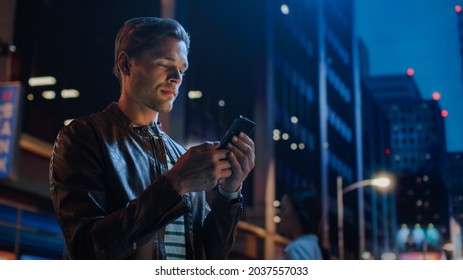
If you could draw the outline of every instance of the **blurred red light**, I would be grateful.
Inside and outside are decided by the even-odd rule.
[[[407,70],[407,74],[408,76],[412,76],[416,73],[415,72],[413,68],[408,68]]]
[[[433,100],[436,100],[434,101],[440,100],[441,96],[439,92],[434,92],[432,95]]]
[[[390,148],[385,148],[384,152],[386,156],[390,156],[391,155],[391,151]]]
[[[2,97],[2,100],[5,101],[11,100],[13,96],[13,92],[8,91],[4,93]]]
[[[441,110],[441,116],[444,118],[448,116],[448,111],[446,110]]]
[[[456,5],[455,7],[455,11],[458,13],[460,13],[462,11],[462,7],[460,5]]]

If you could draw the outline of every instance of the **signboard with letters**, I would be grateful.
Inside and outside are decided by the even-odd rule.
[[[4,83],[0,83],[0,180],[16,180],[16,163],[18,156],[18,147],[20,131],[20,123],[22,110],[22,85],[18,82],[8,82]]]

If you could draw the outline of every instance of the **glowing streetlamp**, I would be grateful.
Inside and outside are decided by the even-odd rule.
[[[364,180],[356,182],[343,188],[342,184],[342,176],[337,176],[337,198],[338,220],[338,241],[339,255],[339,259],[344,259],[344,230],[343,226],[344,222],[344,211],[343,198],[344,194],[359,188],[370,186],[381,188],[386,188],[391,185],[391,180],[386,177],[382,177]],[[360,215],[359,219],[360,237],[360,244],[364,244],[364,228],[365,224],[364,219],[364,215]]]

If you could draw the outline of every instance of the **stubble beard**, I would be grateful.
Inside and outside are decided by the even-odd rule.
[[[167,113],[171,112],[173,108],[173,106],[175,99],[171,100],[165,100],[157,98],[157,99],[153,101],[152,106],[150,106],[152,110],[157,111],[155,112]]]

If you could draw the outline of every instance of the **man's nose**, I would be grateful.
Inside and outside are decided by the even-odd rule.
[[[171,72],[170,70],[169,76],[168,78],[169,82],[174,83],[181,83],[183,78],[182,74],[180,70],[176,68],[173,68]]]

